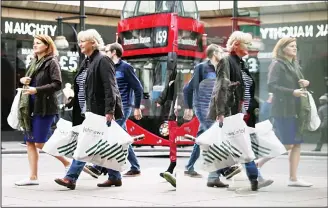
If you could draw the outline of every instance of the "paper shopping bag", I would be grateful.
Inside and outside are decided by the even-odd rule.
[[[308,123],[306,124],[307,130],[311,131],[315,131],[319,128],[322,121],[321,121],[319,116],[318,113],[316,105],[312,95],[310,92],[307,92],[307,98],[309,99],[310,107],[310,112],[308,116]]]
[[[252,151],[254,152],[256,158],[267,157],[276,157],[281,155],[287,151],[283,144],[280,141],[276,136],[273,130],[273,126],[269,120],[265,120],[265,121],[255,124],[255,128],[248,127],[249,129],[250,136],[251,140]]]
[[[19,107],[21,96],[22,88],[17,88],[17,93],[14,98],[11,108],[10,112],[7,118],[8,125],[14,129],[18,130],[22,130],[19,123]]]
[[[227,141],[223,141],[223,137],[222,130],[218,122],[215,122],[209,129],[196,138],[196,143],[199,145],[202,152],[201,157],[202,164],[202,168],[206,171],[211,172],[222,168],[229,167],[237,163],[235,159],[230,153],[228,149],[231,149]]]
[[[78,137],[78,142],[76,150],[73,155],[74,159],[81,161],[88,162],[104,167],[119,171],[123,171],[126,163],[128,152],[128,146],[133,142],[133,138],[122,128],[113,120],[110,127],[107,126],[105,117],[94,114],[90,112],[85,113],[86,118],[82,124],[80,133]]]
[[[45,144],[42,150],[47,153],[54,156],[64,156],[69,158],[73,158],[73,154],[77,146],[77,140],[81,125],[76,126],[72,127],[72,123],[69,121],[60,118],[56,125],[57,127],[52,135],[49,139]]]
[[[252,161],[256,158],[252,150],[251,141],[248,129],[248,127],[243,119],[244,118],[244,114],[240,113],[235,115],[224,118],[223,127],[222,126],[223,137],[223,141],[224,141],[228,144],[227,149],[234,158],[240,163],[247,163]]]

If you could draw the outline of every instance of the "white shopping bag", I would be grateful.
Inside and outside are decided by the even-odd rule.
[[[273,130],[273,126],[269,120],[265,120],[265,121],[256,124],[254,128],[248,127],[249,129],[250,136],[252,149],[254,153],[256,158],[267,157],[276,157],[281,155],[287,151],[283,144],[280,141],[275,134]]]
[[[224,120],[222,130],[223,134],[223,138],[224,142],[226,140],[229,145],[229,150],[230,154],[232,154],[238,162],[239,163],[247,163],[252,161],[256,158],[252,150],[251,141],[248,129],[248,127],[243,119],[244,118],[244,114],[240,113],[235,115],[224,118]]]
[[[11,108],[11,110],[7,118],[7,121],[9,125],[10,126],[14,129],[18,130],[22,130],[19,123],[19,108],[20,100],[21,96],[22,88],[17,88],[17,93],[15,97],[14,98]]]
[[[76,126],[72,127],[72,123],[69,121],[60,118],[56,125],[57,127],[52,135],[49,139],[45,144],[42,150],[47,153],[54,156],[65,156],[69,158],[73,158],[73,154],[77,146],[77,140],[81,125]]]
[[[202,151],[202,158],[201,156],[202,164],[202,168],[206,171],[210,172],[227,167],[229,167],[237,163],[234,157],[230,154],[229,149],[230,149],[229,145],[227,141],[223,141],[223,135],[222,130],[218,122],[215,122],[209,129],[196,138],[196,142],[200,147]]]
[[[309,123],[307,125],[307,129],[310,131],[315,131],[320,127],[321,121],[317,111],[316,105],[311,93],[309,92],[307,92],[307,96],[309,100],[310,106],[311,107],[309,117]]]
[[[78,142],[76,150],[74,153],[73,158],[80,161],[88,162],[104,167],[119,171],[123,171],[126,161],[128,153],[128,149],[129,145],[133,142],[133,138],[122,128],[113,120],[110,127],[107,126],[105,117],[94,114],[90,112],[85,113],[86,118],[82,124],[80,133],[78,137]]]

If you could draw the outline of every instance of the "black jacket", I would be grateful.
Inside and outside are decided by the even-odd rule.
[[[104,116],[104,115],[109,113],[114,114],[115,119],[123,118],[122,102],[121,98],[115,77],[115,70],[113,61],[105,55],[103,55],[96,49],[93,54],[82,62],[81,67],[74,80],[74,92],[75,98],[72,100],[73,104],[73,126],[78,125],[82,123],[84,119],[81,114],[81,111],[77,97],[79,89],[76,80],[77,76],[82,72],[85,67],[88,67],[87,75],[85,83],[85,90],[86,110],[93,113]]]
[[[273,93],[271,116],[276,117],[285,117],[296,116],[298,113],[298,106],[296,102],[296,98],[293,95],[293,91],[299,88],[297,76],[291,72],[283,62],[276,59],[274,59],[269,67],[268,80],[268,91]]]
[[[215,120],[217,116],[222,115],[227,116],[234,115],[241,112],[241,102],[244,98],[244,83],[242,78],[242,74],[241,70],[242,66],[242,61],[237,55],[231,54],[229,56],[221,59],[218,65],[216,82],[212,94],[211,99],[208,116],[209,119]]]
[[[34,106],[33,113],[35,115],[53,115],[58,114],[58,103],[56,93],[58,91],[61,89],[62,80],[60,67],[56,56],[48,56],[38,68],[36,74],[32,77],[35,81],[37,92],[35,96]]]

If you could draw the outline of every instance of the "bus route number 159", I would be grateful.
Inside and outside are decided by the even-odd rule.
[[[156,33],[156,44],[163,45],[165,45],[167,41],[167,31],[165,30],[158,30]]]

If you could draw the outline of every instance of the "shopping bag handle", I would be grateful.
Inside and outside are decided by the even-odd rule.
[[[109,128],[111,125],[111,121],[107,121],[106,124]]]

